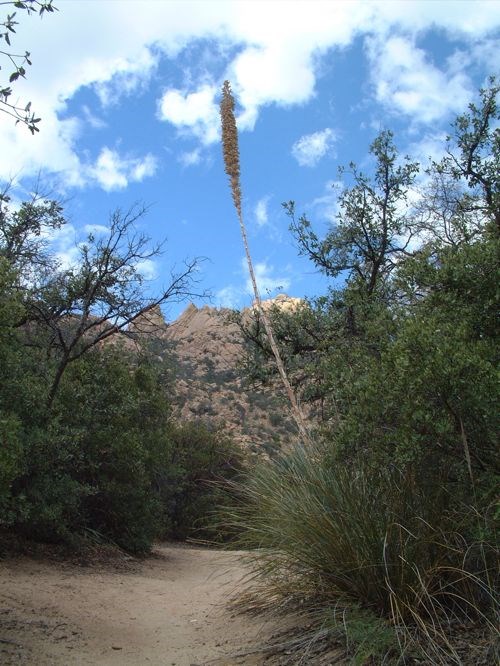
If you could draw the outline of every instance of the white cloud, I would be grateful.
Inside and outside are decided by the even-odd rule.
[[[94,166],[89,168],[88,173],[91,178],[97,182],[105,191],[108,191],[125,188],[129,182],[139,182],[155,173],[157,164],[156,159],[150,153],[142,158],[123,158],[115,151],[107,147],[103,147],[96,161]]]
[[[86,224],[84,228],[85,233],[95,235],[93,236],[102,235],[107,235],[110,231],[109,227],[104,225],[94,224]]]
[[[149,48],[142,48],[138,56],[133,59],[119,57],[111,63],[112,75],[104,80],[99,80],[95,83],[94,87],[103,107],[118,103],[121,97],[130,95],[145,87],[149,81],[158,63],[158,55],[152,53]]]
[[[425,168],[429,166],[430,160],[438,162],[446,155],[446,133],[442,132],[428,132],[416,142],[411,143],[408,147],[407,151],[413,161],[418,161],[421,165],[421,172],[418,177],[425,178]]]
[[[44,230],[42,234],[50,244],[51,250],[59,263],[61,268],[65,270],[73,267],[77,265],[80,257],[80,251],[77,242],[77,233],[75,228],[72,224],[66,223],[59,228]]]
[[[68,103],[82,87],[91,86],[108,106],[124,95],[131,95],[148,85],[161,57],[173,59],[187,46],[201,39],[216,41],[221,48],[219,73],[211,79],[188,80],[183,88],[165,80],[166,90],[160,102],[161,118],[207,144],[217,140],[218,121],[214,96],[224,77],[230,77],[241,106],[239,128],[252,129],[260,111],[266,105],[288,106],[307,103],[314,97],[318,63],[326,52],[350,45],[359,34],[375,35],[369,57],[377,98],[399,112],[416,114],[421,121],[430,122],[448,109],[459,108],[468,97],[468,80],[449,67],[449,72],[440,71],[406,40],[382,44],[391,30],[411,35],[433,26],[468,39],[472,46],[486,40],[500,23],[500,3],[487,1],[469,2],[402,2],[331,0],[284,2],[278,0],[229,2],[222,0],[176,1],[128,0],[125,11],[118,11],[116,2],[60,1],[59,12],[45,16],[42,22],[36,17],[24,17],[14,39],[17,52],[30,51],[34,60],[26,81],[16,81],[15,94],[22,100],[32,100],[34,109],[42,118],[40,135],[34,137],[21,128],[14,129],[6,118],[0,124],[0,155],[10,156],[0,162],[0,178],[9,179],[13,166],[25,176],[35,175],[42,169],[63,176],[67,185],[84,185],[86,164],[77,145],[91,118],[66,118]],[[490,46],[470,50],[469,66],[496,53]],[[116,184],[124,181],[115,175]]]
[[[215,297],[215,302],[218,307],[236,309],[241,306],[243,297],[245,296],[241,288],[238,288],[232,285],[229,285],[216,292]]]
[[[424,51],[416,47],[411,39],[399,35],[388,38],[371,38],[367,40],[368,54],[372,67],[372,80],[374,85],[376,98],[390,111],[407,115],[417,122],[430,123],[440,119],[451,112],[457,112],[465,108],[472,95],[470,80],[462,71],[442,71],[429,62]]]
[[[265,196],[260,199],[257,203],[254,209],[254,215],[258,226],[262,227],[268,224],[268,209],[267,209],[270,196]]]
[[[400,27],[408,32],[419,32],[433,24],[442,28],[453,34],[460,34],[472,38],[492,32],[500,21],[500,6],[496,3],[489,0],[478,0],[466,3],[461,0],[449,0],[445,2],[429,2],[425,0],[407,0],[403,2],[396,2],[384,0],[377,0],[371,3],[373,7],[372,25],[373,31],[383,32],[388,25]]]
[[[4,159],[0,160],[0,180],[19,182],[20,178],[37,176],[41,171],[48,171],[54,173],[64,173],[64,181],[67,186],[81,186],[84,182],[82,175],[82,164],[74,148],[81,129],[81,123],[75,118],[59,120],[54,110],[37,102],[35,109],[43,118],[43,124],[39,133],[33,136],[23,126],[13,127],[9,120],[2,118],[0,125],[0,154],[9,156],[8,160]]]
[[[136,182],[140,182],[146,178],[154,175],[157,168],[157,160],[150,152],[143,157],[144,158],[128,160],[130,172],[130,180]]]
[[[254,271],[257,284],[260,294],[264,297],[272,294],[277,291],[284,291],[288,290],[291,284],[290,278],[285,276],[275,276],[274,273],[275,270],[273,266],[264,261],[255,264]],[[248,293],[254,294],[253,293],[252,283],[249,274],[245,284],[247,294]],[[242,260],[244,270],[248,273],[248,268],[245,260]]]
[[[218,106],[216,102],[216,97],[219,92],[217,86],[203,85],[197,90],[190,93],[175,89],[169,89],[163,95],[159,104],[159,115],[162,120],[166,120],[180,129],[188,129],[206,145],[217,141],[219,136],[219,127],[220,123]]]
[[[252,283],[249,274],[247,262],[245,256],[241,260],[241,275],[246,277],[245,281],[241,283],[228,285],[220,290],[215,295],[215,304],[220,307],[239,308],[246,304],[248,305],[248,301],[252,302],[254,298],[254,293]],[[265,261],[254,263],[254,271],[260,295],[264,298],[276,294],[276,292],[288,291],[291,285],[291,278],[287,275],[276,275],[274,266]],[[288,269],[282,272],[287,273]]]
[[[328,180],[324,186],[324,194],[314,199],[311,204],[311,207],[318,211],[320,216],[321,217],[331,223],[336,223],[338,215],[341,211],[340,204],[340,196],[346,185],[341,181]]]
[[[178,160],[184,167],[195,166],[200,164],[202,158],[200,149],[197,148],[193,150],[181,153],[178,158]]]
[[[150,259],[143,259],[136,264],[135,267],[140,274],[147,280],[153,280],[157,278],[159,273],[158,268],[156,262]]]
[[[101,186],[104,190],[109,191],[116,189],[122,189],[127,186],[128,180],[125,172],[126,166],[122,163],[118,154],[114,151],[104,146],[99,155],[94,166],[90,171],[92,176]]]
[[[87,105],[84,105],[82,108],[84,118],[87,123],[94,129],[103,129],[107,127],[107,123],[102,119],[97,116],[91,111]]]
[[[489,68],[493,69],[492,65],[497,62],[500,49],[500,38],[483,39],[472,45],[471,51],[473,60],[483,64]],[[467,58],[470,62],[471,54],[460,52],[462,56],[461,62],[458,63],[465,68],[468,65]],[[453,66],[453,61],[450,65]]]
[[[55,253],[55,256],[60,265],[61,269],[66,270],[77,267],[81,258],[79,247],[75,246],[73,247],[69,247],[65,250],[61,250]]]
[[[329,128],[325,129],[314,133],[302,136],[296,141],[292,147],[292,154],[299,164],[302,166],[314,167],[326,154],[331,153],[336,139],[336,135],[333,129]]]
[[[299,48],[290,48],[289,52],[285,50],[283,44],[278,43],[274,45],[270,44],[263,48],[248,47],[235,60],[230,67],[229,76],[234,83],[235,90],[243,110],[238,120],[238,126],[242,129],[253,129],[260,107],[264,105],[273,103],[283,106],[304,103],[313,96],[315,80],[314,71],[311,60],[311,52],[303,51]]]

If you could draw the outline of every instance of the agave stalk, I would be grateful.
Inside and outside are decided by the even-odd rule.
[[[311,439],[306,426],[304,417],[294,391],[290,383],[276,342],[271,323],[263,306],[256,279],[242,212],[240,176],[240,161],[238,141],[238,134],[234,112],[235,103],[232,95],[230,83],[226,80],[223,85],[220,111],[222,126],[222,143],[225,172],[229,177],[233,200],[238,218],[250,276],[256,302],[283,385],[291,406],[292,414],[303,442],[312,445]]]

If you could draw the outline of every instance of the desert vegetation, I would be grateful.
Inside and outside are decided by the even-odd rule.
[[[241,502],[226,517],[239,534],[238,547],[250,550],[249,561],[255,575],[255,593],[244,602],[254,611],[289,612],[299,617],[289,642],[281,641],[292,654],[291,663],[304,663],[335,645],[342,645],[338,663],[493,663],[498,656],[497,612],[498,548],[497,350],[498,266],[500,220],[499,177],[498,83],[492,78],[477,103],[456,119],[441,161],[422,165],[398,154],[394,134],[384,130],[370,146],[368,172],[351,163],[342,173],[346,184],[340,195],[338,221],[323,239],[317,235],[307,215],[297,216],[293,202],[284,204],[299,250],[332,280],[329,292],[293,311],[271,310],[270,322],[290,381],[302,401],[316,407],[317,425],[309,424],[313,442],[304,441],[292,451],[251,471],[240,488]],[[266,382],[275,374],[272,345],[260,323],[240,323],[255,346],[247,366],[255,379]]]
[[[266,393],[252,393],[232,365],[219,365],[220,329],[209,330],[202,343],[193,333],[183,366],[175,356],[177,340],[142,332],[138,323],[169,302],[207,296],[198,289],[198,259],[189,260],[157,294],[148,286],[140,265],[160,256],[162,248],[141,232],[144,206],[114,211],[107,222],[75,245],[71,261],[64,263],[54,250],[54,240],[69,222],[62,204],[39,190],[19,202],[7,185],[0,195],[0,552],[8,537],[64,545],[77,551],[87,544],[112,544],[132,554],[148,554],[155,540],[200,538],[244,550],[253,587],[234,603],[244,611],[290,616],[292,629],[268,648],[293,664],[330,662],[360,664],[492,664],[499,660],[498,621],[498,336],[500,212],[500,140],[497,80],[492,76],[468,109],[456,118],[439,158],[424,165],[398,152],[396,135],[385,128],[369,146],[363,170],[353,163],[342,169],[337,218],[322,238],[292,201],[283,204],[298,251],[330,279],[328,292],[290,308],[262,307],[243,217],[240,159],[234,100],[228,81],[223,86],[221,107],[223,155],[255,296],[252,313],[233,312],[229,342],[249,382],[266,384]],[[0,89],[0,111],[36,135],[39,121],[30,104],[12,103],[12,88],[30,65],[29,54],[14,56],[9,43],[17,22],[13,13],[2,24],[3,55],[12,66],[8,83]],[[250,456],[227,435],[229,428],[210,428],[217,393],[221,404],[231,404],[247,441],[255,434],[248,414],[268,410],[269,419],[260,418],[261,444],[248,446]],[[52,0],[10,2],[23,13],[54,13]],[[283,416],[287,401],[297,429],[295,446],[279,446],[290,433],[290,420]],[[192,416],[184,423],[173,417],[180,406]],[[247,339],[240,347],[235,322]]]
[[[154,338],[127,334],[127,326],[146,315],[153,305],[191,291],[190,266],[174,277],[171,285],[160,296],[146,299],[136,261],[158,250],[149,247],[147,238],[136,233],[137,214],[114,213],[107,238],[89,236],[79,248],[81,256],[77,267],[64,269],[51,252],[46,235],[65,224],[62,208],[54,202],[37,196],[16,210],[11,206],[7,192],[1,197],[0,222],[1,319],[0,342],[2,381],[0,392],[0,429],[2,441],[0,464],[0,526],[30,538],[76,545],[84,539],[110,542],[134,553],[147,553],[155,537],[184,538],[201,528],[217,490],[208,481],[235,474],[241,457],[238,449],[219,433],[191,423],[176,426],[170,412],[175,382]]]

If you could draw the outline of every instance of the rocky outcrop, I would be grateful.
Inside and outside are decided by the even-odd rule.
[[[128,332],[139,335],[149,335],[162,334],[166,327],[166,322],[163,316],[160,306],[156,305],[148,309],[130,324],[128,328]]]
[[[267,311],[275,307],[285,311],[292,311],[297,309],[304,304],[304,300],[299,298],[294,297],[290,297],[285,294],[278,294],[275,298],[267,299],[262,301],[262,305],[263,309]],[[255,300],[252,306],[253,310],[257,308],[257,304]]]
[[[243,446],[253,451],[264,451],[271,454],[284,444],[295,438],[295,427],[289,414],[286,401],[282,398],[280,389],[265,391],[249,385],[244,380],[241,365],[246,353],[246,343],[238,326],[231,317],[231,310],[215,308],[206,305],[200,308],[191,303],[174,322],[167,325],[159,308],[153,308],[135,321],[129,328],[129,333],[137,342],[154,341],[155,349],[162,349],[160,354],[174,369],[174,391],[173,402],[174,416],[180,421],[200,419],[216,426],[222,426]],[[262,301],[265,308],[275,306],[288,309],[297,308],[303,301],[281,294],[275,298]],[[253,306],[244,312],[245,317],[252,317],[254,312]]]

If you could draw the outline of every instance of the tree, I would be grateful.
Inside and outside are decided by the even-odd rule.
[[[448,146],[448,154],[437,167],[438,171],[448,174],[455,180],[465,180],[470,190],[470,195],[462,201],[463,209],[479,212],[488,217],[496,227],[496,231],[500,234],[500,129],[497,124],[500,119],[500,111],[498,103],[500,88],[495,76],[489,78],[489,87],[480,90],[481,105],[469,104],[469,112],[460,115],[453,124],[454,135],[449,138],[449,143],[454,144],[459,151],[454,151]]]
[[[12,397],[8,400],[13,391],[12,376],[16,374],[18,359],[22,349],[20,341],[15,333],[15,325],[23,315],[23,307],[19,294],[11,287],[15,278],[14,271],[8,262],[0,256],[0,365],[2,376],[0,388],[0,525],[5,525],[9,523],[11,517],[8,510],[10,495],[10,485],[22,468],[22,426],[21,421],[12,404]]]
[[[293,203],[287,206],[300,250],[331,278],[341,278],[329,293],[298,312],[273,312],[272,323],[289,376],[320,388],[330,405],[313,451],[300,449],[251,473],[240,507],[232,514],[243,535],[238,547],[250,550],[259,605],[290,607],[305,619],[301,639],[295,626],[292,644],[310,647],[310,635],[331,637],[335,650],[343,627],[348,647],[358,644],[350,656],[355,663],[398,663],[414,657],[428,663],[462,663],[471,653],[461,648],[464,625],[484,636],[483,646],[473,661],[495,661],[497,636],[492,628],[499,609],[496,602],[498,495],[498,322],[500,237],[498,223],[499,135],[496,106],[497,86],[481,92],[481,103],[457,119],[444,161],[430,167],[431,182],[417,191],[415,163],[397,161],[390,133],[383,133],[370,148],[376,164],[371,178],[352,169],[354,185],[341,194],[338,222],[323,239],[318,238],[305,217],[295,222]],[[268,350],[257,323],[250,331],[257,343],[255,363],[261,373]],[[415,188],[418,206],[405,205],[409,187]]]
[[[323,239],[317,236],[307,216],[296,219],[293,201],[285,205],[300,252],[330,277],[338,280],[325,296],[314,299],[301,311],[284,313],[277,310],[269,313],[288,375],[303,399],[316,401],[329,432],[337,432],[337,424],[342,422],[346,449],[357,439],[369,448],[375,433],[375,417],[382,440],[392,441],[391,424],[397,423],[400,397],[391,393],[398,372],[383,360],[396,353],[392,343],[406,331],[414,330],[406,318],[412,313],[422,313],[417,326],[430,333],[435,323],[437,332],[451,329],[457,348],[472,344],[462,326],[466,321],[481,333],[483,347],[492,330],[492,309],[497,304],[489,280],[497,278],[493,261],[495,241],[485,242],[485,232],[497,236],[494,208],[500,170],[500,133],[496,127],[498,86],[493,82],[491,88],[480,92],[480,104],[470,106],[470,113],[461,115],[453,125],[455,137],[448,140],[448,154],[440,164],[430,164],[427,185],[419,187],[415,179],[419,166],[408,158],[398,158],[391,132],[382,132],[369,149],[373,160],[373,173],[360,173],[354,164],[349,170],[354,183],[339,194],[339,218]],[[449,429],[449,439],[442,449],[455,452],[460,445],[459,417],[470,431],[462,410],[432,393],[432,383],[422,381],[429,421]],[[252,377],[267,380],[272,364],[260,321],[241,322],[246,338],[255,343],[246,363]],[[429,447],[435,430],[412,416],[412,404],[408,404],[411,437]],[[440,379],[448,394],[461,395],[442,362],[442,374]],[[422,303],[433,303],[444,321],[439,326]],[[432,347],[446,357],[445,346],[433,340]],[[454,368],[466,367],[465,355],[455,359]],[[387,396],[385,413],[380,410],[380,394]],[[462,314],[460,327],[454,318],[453,310]],[[456,415],[449,423],[450,405]],[[416,429],[430,432],[415,436]],[[483,352],[476,348],[471,353],[480,356]],[[474,306],[474,316],[465,315]],[[474,174],[468,174],[470,160]],[[469,269],[477,265],[477,275]],[[421,352],[429,360],[432,354]],[[406,387],[400,391],[418,390]]]
[[[375,169],[371,178],[359,171],[354,163],[350,163],[350,174],[354,182],[353,186],[344,190],[339,197],[340,211],[337,222],[322,241],[313,230],[310,222],[304,214],[297,221],[293,201],[283,204],[292,221],[290,228],[298,243],[300,253],[310,258],[318,268],[334,279],[343,274],[349,281],[355,279],[361,290],[369,296],[389,276],[396,266],[400,257],[405,254],[413,235],[410,227],[407,206],[407,195],[420,166],[406,158],[400,162],[391,131],[383,131],[370,146],[370,153],[375,157]],[[346,173],[346,169],[341,169],[342,174]]]
[[[391,131],[383,131],[370,146],[370,153],[374,159],[373,173],[369,175],[361,172],[353,162],[348,171],[341,168],[341,173],[352,178],[353,184],[340,193],[338,219],[323,239],[318,237],[306,215],[296,218],[294,201],[285,203],[284,207],[291,220],[290,228],[298,244],[300,254],[307,256],[318,268],[331,278],[344,278],[345,283],[297,312],[289,313],[271,312],[272,323],[291,379],[304,398],[316,401],[325,419],[331,418],[338,406],[338,387],[359,371],[360,358],[379,357],[385,334],[392,326],[389,304],[393,299],[392,276],[403,258],[411,255],[409,248],[416,231],[412,208],[407,200],[420,166],[408,158],[400,159]],[[257,319],[247,326],[246,336],[254,341],[259,340],[260,350],[258,359],[254,359],[253,367],[263,366],[263,357],[269,356]]]
[[[50,240],[53,233],[58,231],[65,223],[62,206],[56,201],[46,198],[35,192],[30,200],[22,202],[19,209],[11,210],[8,185],[0,195],[0,253],[15,270],[19,287],[28,285],[32,287],[57,269],[57,263],[50,249]]]
[[[151,340],[151,328],[139,326],[138,317],[153,318],[162,303],[195,294],[197,261],[187,261],[184,268],[172,274],[166,286],[155,294],[141,271],[141,262],[157,258],[162,250],[136,228],[146,209],[139,206],[112,214],[109,225],[75,246],[74,264],[64,268],[54,255],[51,239],[66,222],[61,204],[37,196],[14,209],[4,194],[0,208],[0,371],[0,527],[39,540],[80,546],[82,536],[112,542],[132,552],[147,552],[154,538],[186,535],[198,529],[201,518],[207,535],[213,533],[208,525],[209,514],[222,494],[214,482],[235,475],[232,465],[239,460],[238,449],[225,438],[194,424],[178,429],[172,424],[171,399],[172,384],[167,351],[161,340]],[[120,344],[104,344],[114,337]]]
[[[30,54],[27,50],[23,55],[11,51],[11,41],[12,35],[17,33],[15,27],[19,22],[15,20],[17,12],[11,14],[7,14],[6,18],[0,22],[0,43],[4,43],[5,47],[0,50],[0,56],[6,61],[9,68],[8,83],[0,83],[0,111],[16,119],[16,124],[20,122],[26,126],[32,134],[39,131],[38,124],[41,120],[32,110],[30,101],[25,105],[18,102],[11,102],[13,92],[11,84],[19,79],[26,77],[26,66],[31,66]],[[50,13],[56,11],[53,0],[13,0],[0,3],[0,5],[13,5],[16,9],[24,11],[29,15],[36,13],[41,17],[45,13]]]
[[[152,245],[149,238],[136,230],[136,224],[146,212],[145,207],[134,207],[124,213],[118,209],[112,215],[105,235],[89,235],[86,241],[76,246],[77,258],[73,266],[63,269],[51,254],[47,239],[52,231],[61,227],[65,222],[61,205],[49,200],[33,201],[22,205],[18,211],[11,212],[4,200],[4,205],[0,212],[0,253],[19,271],[18,288],[22,290],[26,314],[19,322],[24,328],[28,344],[46,348],[54,368],[47,396],[47,407],[51,407],[62,377],[68,365],[84,355],[89,350],[120,331],[124,331],[132,322],[157,306],[191,296],[204,296],[195,290],[195,274],[200,261],[196,259],[188,260],[182,269],[171,273],[169,284],[161,289],[160,293],[149,295],[145,293],[145,278],[141,270],[141,263],[159,257],[162,252],[162,244]]]

